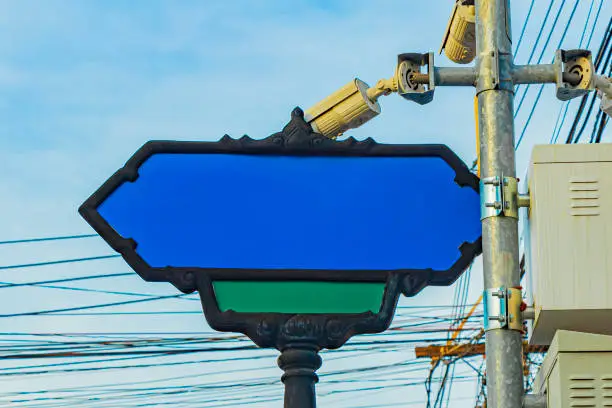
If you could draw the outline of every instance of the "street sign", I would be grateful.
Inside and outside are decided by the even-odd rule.
[[[340,347],[352,334],[384,330],[390,322],[400,291],[411,297],[428,285],[451,285],[481,250],[481,231],[478,180],[449,148],[443,145],[394,145],[350,139],[337,142],[312,132],[299,108],[283,131],[262,140],[222,138],[219,142],[189,142],[155,141],[147,143],[82,205],[79,212],[145,281],[169,281],[185,293],[199,290],[207,319],[214,329],[244,332],[261,346],[278,346],[278,327],[297,314],[342,321],[335,334],[320,340],[320,347]],[[369,324],[356,324],[369,315]]]

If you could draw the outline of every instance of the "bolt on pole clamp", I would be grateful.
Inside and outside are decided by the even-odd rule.
[[[523,331],[521,306],[522,302],[521,288],[511,288],[499,287],[485,290],[483,294],[484,316],[484,327],[485,331],[496,329],[507,329],[519,331]]]
[[[528,195],[518,194],[518,179],[513,177],[506,177],[502,176],[489,177],[481,179],[480,186],[481,220],[491,217],[500,216],[510,217],[518,219],[518,211],[519,207],[529,207],[529,199]]]

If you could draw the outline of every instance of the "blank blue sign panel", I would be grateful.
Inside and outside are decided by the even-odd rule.
[[[257,269],[387,270],[422,269],[447,270],[460,257],[459,246],[465,241],[475,242],[481,235],[479,196],[471,187],[459,187],[454,181],[455,171],[439,157],[394,157],[294,156],[225,154],[185,154],[159,153],[151,156],[140,167],[136,181],[123,183],[98,207],[99,214],[123,237],[135,239],[137,245],[136,252],[152,267],[236,268]]]

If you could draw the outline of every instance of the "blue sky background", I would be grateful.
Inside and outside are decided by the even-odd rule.
[[[218,140],[222,135],[264,137],[281,129],[295,106],[307,108],[356,77],[371,84],[392,74],[398,53],[437,51],[451,10],[451,1],[433,0],[423,3],[404,0],[360,1],[258,1],[58,0],[52,1],[0,0],[0,202],[1,218],[0,240],[84,233],[91,231],[75,209],[143,143],[152,139],[191,140]],[[446,143],[470,164],[475,156],[473,88],[439,88],[432,103],[421,107],[394,95],[381,99],[382,115],[349,134],[359,138],[371,137],[383,143]],[[200,315],[167,318],[163,316],[37,317],[3,318],[4,332],[209,331]],[[37,288],[4,289],[0,298],[0,313],[5,314],[114,301],[122,297]],[[99,238],[79,241],[0,246],[0,266],[106,254],[112,253]],[[347,384],[326,385],[323,379],[320,388],[320,407],[376,406],[424,400],[423,385],[398,387],[382,392],[365,391],[337,395],[332,391]],[[554,96],[554,85],[546,86],[517,155],[519,176],[524,174],[532,145],[549,141],[561,104]],[[120,259],[86,263],[0,271],[0,281],[15,282],[124,271],[128,269]],[[6,390],[46,389],[111,382],[123,374],[115,370],[108,373],[0,378],[0,402]],[[578,48],[589,8],[593,4],[587,37],[600,1],[602,6],[590,48],[597,48],[612,12],[612,3],[605,0],[580,0],[562,48]],[[191,374],[193,383],[240,378],[237,374],[213,376],[216,364],[176,369],[129,371],[133,379],[161,378]],[[515,62],[525,63],[542,22],[547,35],[553,19],[543,20],[549,1],[537,1]],[[324,364],[322,370],[413,359],[412,345],[389,352]],[[170,285],[145,283],[134,277],[86,284],[91,287],[163,294],[177,293]],[[542,61],[550,62],[575,1],[555,0],[552,17],[563,3],[563,10]],[[414,299],[404,299],[401,304],[452,304],[454,288],[429,289]],[[195,300],[174,299],[116,310],[199,310]],[[456,408],[471,407],[476,384],[455,386],[450,406]],[[530,1],[512,1],[513,36],[517,39]],[[257,375],[280,375],[270,351],[256,351],[271,357],[241,364],[261,367]],[[531,88],[515,124],[520,133],[539,88]],[[474,300],[482,288],[478,262],[471,275],[470,298]],[[407,377],[424,379],[428,371],[426,362]],[[570,106],[563,136],[578,104],[575,100]],[[283,390],[277,383],[269,388],[280,399]],[[436,55],[436,65],[450,65],[444,56]],[[279,402],[255,404],[252,407],[281,406]],[[603,140],[612,141],[609,126]],[[253,373],[244,375],[244,380],[252,380]],[[543,39],[534,54],[539,56]]]

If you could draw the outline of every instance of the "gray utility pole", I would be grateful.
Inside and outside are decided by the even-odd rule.
[[[513,118],[514,82],[512,78],[513,63],[509,0],[476,0],[476,41],[478,78],[476,88],[478,103],[478,119],[481,179],[502,183],[504,179],[511,180],[516,178],[514,139],[514,122]],[[523,394],[522,333],[499,321],[499,326],[486,331],[486,363],[487,397],[488,406],[495,408],[518,408],[522,406]],[[520,287],[518,239],[518,219],[511,216],[499,216],[495,214],[482,219],[484,291],[483,297],[489,312],[492,308],[490,293],[502,293],[509,288]],[[485,320],[493,317],[485,312]]]
[[[475,0],[476,47],[476,68],[434,68],[434,85],[475,85],[477,94],[480,161],[484,288],[483,298],[485,309],[487,401],[490,408],[520,408],[523,401],[522,338],[521,295],[518,244],[518,196],[515,163],[513,105],[515,83],[556,82],[556,65],[528,66],[513,66],[509,0]],[[416,74],[412,80],[424,84],[428,83],[431,75]]]
[[[513,104],[515,85],[530,83],[557,83],[557,98],[567,100],[594,89],[599,81],[609,87],[609,81],[594,74],[590,52],[583,50],[557,51],[555,64],[515,66],[513,62],[510,17],[510,0],[475,0],[476,67],[462,68],[433,67],[433,55],[420,65],[428,71],[412,73],[406,81],[426,86],[421,92],[430,93],[426,103],[432,99],[435,86],[475,86],[477,98],[480,163],[484,290],[483,296],[485,312],[487,401],[490,408],[519,408],[523,406],[522,328],[521,295],[518,244],[518,207],[529,205],[528,197],[518,194],[515,163]],[[410,91],[406,90],[402,97],[422,103]]]

